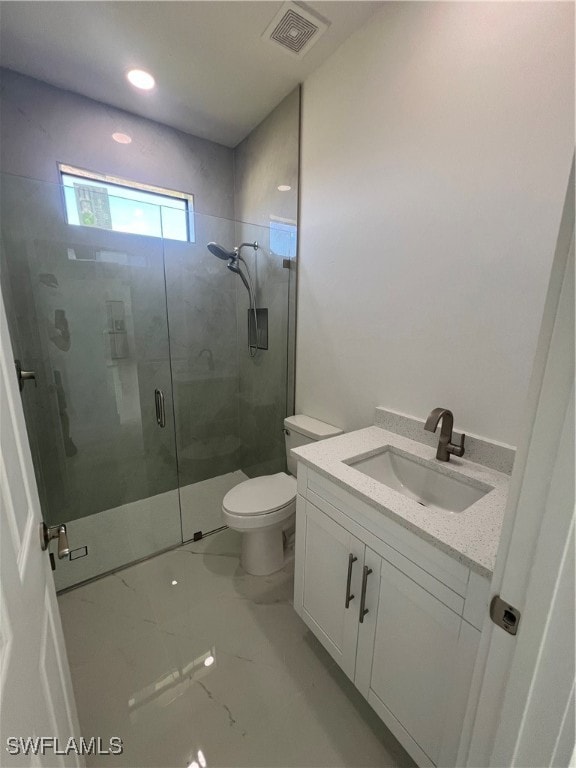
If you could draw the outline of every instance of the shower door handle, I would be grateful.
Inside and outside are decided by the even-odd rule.
[[[164,428],[166,423],[165,414],[165,403],[163,391],[159,389],[155,389],[155,396],[156,418],[157,424],[162,428]]]

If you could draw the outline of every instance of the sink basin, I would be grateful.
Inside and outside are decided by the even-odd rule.
[[[421,464],[404,454],[387,447],[381,452],[366,458],[355,459],[345,462],[355,469],[414,500],[424,507],[443,512],[462,512],[480,499],[493,488],[487,486],[479,487],[445,474],[429,463]]]

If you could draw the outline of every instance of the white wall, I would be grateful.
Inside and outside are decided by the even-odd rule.
[[[515,445],[528,384],[574,145],[574,8],[569,3],[388,3],[303,84],[300,263],[297,352],[296,409],[351,430],[372,423],[375,404],[424,418],[435,405],[453,409],[457,428]]]

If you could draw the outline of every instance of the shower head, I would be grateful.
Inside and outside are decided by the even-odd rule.
[[[242,243],[240,246],[235,247],[232,251],[228,251],[219,244],[213,241],[207,244],[208,250],[214,255],[223,260],[228,260],[232,259],[235,260],[240,257],[241,250],[245,247],[251,247],[256,251],[259,247],[258,243],[255,240],[253,243],[247,242]]]
[[[214,255],[223,260],[228,260],[227,268],[236,274],[239,275],[249,294],[251,306],[255,306],[254,301],[254,296],[251,284],[251,279],[249,275],[248,267],[241,255],[241,249],[247,246],[253,248],[255,252],[259,246],[255,240],[253,243],[243,243],[239,246],[235,247],[233,251],[228,251],[216,242],[211,242],[207,244],[208,250]],[[242,261],[248,274],[248,280],[240,266],[239,261]]]
[[[228,251],[216,242],[211,242],[207,244],[208,250],[214,255],[219,258],[223,260],[235,260],[237,257],[237,251]]]

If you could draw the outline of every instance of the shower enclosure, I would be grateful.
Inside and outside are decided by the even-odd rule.
[[[282,420],[291,408],[293,384],[293,324],[296,225],[275,221],[263,226],[194,213],[194,243],[67,224],[61,186],[5,174],[1,181],[1,226],[2,288],[9,318],[14,359],[35,375],[23,384],[22,397],[45,523],[67,525],[71,555],[56,563],[56,586],[64,588],[222,527],[221,502],[226,491],[246,477],[285,470]],[[242,282],[206,249],[210,241],[230,244],[257,241],[260,247],[243,251],[258,289],[255,299],[258,309],[267,309],[269,347],[250,356],[248,335],[249,299]]]

